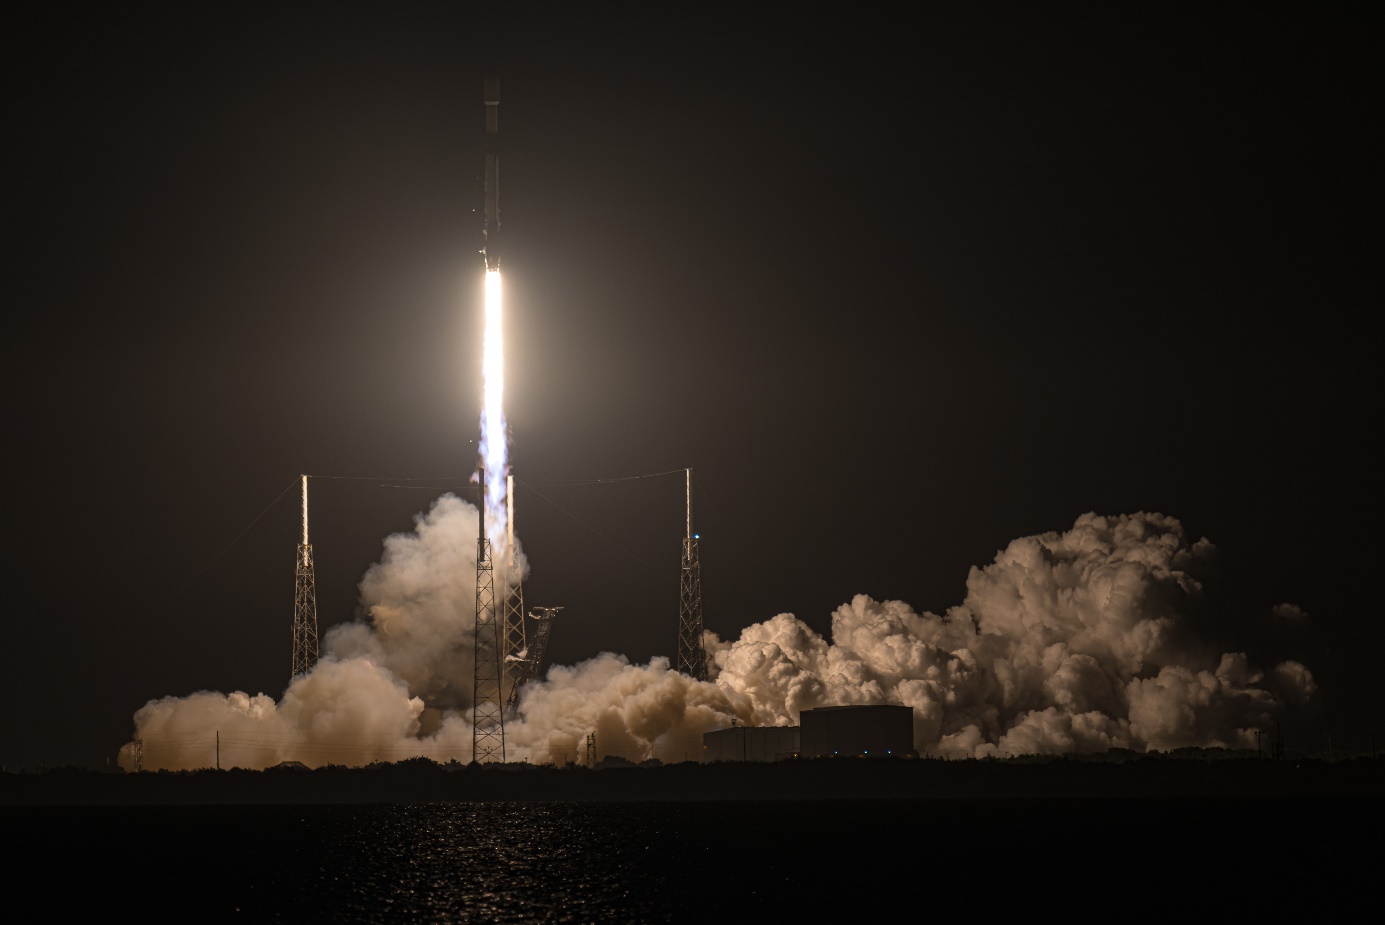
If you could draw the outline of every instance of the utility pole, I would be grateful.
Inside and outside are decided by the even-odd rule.
[[[700,568],[699,537],[693,531],[692,502],[692,468],[686,468],[686,532],[684,537],[680,578],[680,603],[679,632],[676,669],[699,681],[706,681],[706,655],[703,645],[702,589]]]

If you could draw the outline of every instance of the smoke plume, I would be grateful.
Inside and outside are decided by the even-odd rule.
[[[1267,727],[1286,704],[1306,702],[1316,690],[1311,671],[1294,660],[1261,671],[1242,653],[1210,649],[1203,624],[1203,582],[1214,565],[1214,548],[1205,538],[1190,542],[1177,519],[1152,512],[1115,516],[1082,515],[1070,530],[1014,539],[988,566],[971,569],[963,602],[940,615],[860,594],[832,613],[830,642],[790,613],[747,626],[733,642],[706,633],[713,679],[699,683],[672,670],[664,657],[639,665],[607,652],[572,666],[555,666],[521,693],[518,715],[505,726],[508,759],[561,763],[581,757],[587,734],[595,731],[600,754],[675,762],[701,755],[701,733],[731,724],[793,725],[803,709],[839,704],[898,703],[914,708],[916,749],[927,756],[972,757],[1095,752],[1113,747],[1164,750],[1185,746],[1254,747],[1254,729]],[[477,511],[466,502],[446,494],[406,533],[387,537],[382,556],[361,581],[362,620],[333,627],[324,637],[323,657],[314,671],[293,679],[278,702],[263,694],[201,692],[149,702],[134,715],[144,768],[195,768],[213,765],[216,731],[220,731],[220,765],[260,768],[291,760],[312,766],[393,761],[417,755],[464,761],[471,759],[471,706]],[[121,749],[121,766],[134,766],[134,742]]]
[[[1179,521],[1158,513],[1111,516],[1083,515],[1069,531],[1016,539],[987,566],[970,570],[964,602],[941,615],[914,612],[907,604],[859,596],[833,613],[831,645],[788,613],[747,628],[733,644],[713,643],[718,685],[743,695],[754,705],[753,723],[791,724],[803,708],[845,703],[898,703],[914,707],[916,747],[923,753],[953,758],[1103,751],[1111,747],[1164,750],[1186,746],[1254,747],[1254,729],[1266,727],[1285,702],[1303,702],[1316,690],[1310,670],[1295,661],[1282,662],[1267,676],[1238,652],[1210,654],[1198,626],[1204,578],[1213,565],[1213,547],[1204,538],[1190,543]]]

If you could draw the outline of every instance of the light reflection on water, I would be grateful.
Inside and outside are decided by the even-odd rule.
[[[458,803],[401,805],[61,807],[5,809],[6,836],[29,847],[35,870],[82,872],[83,881],[108,889],[109,910],[128,909],[150,921],[331,922],[335,923],[432,922],[671,922],[681,918],[668,892],[669,874],[685,879],[676,827],[684,823],[709,830],[705,809],[689,804]],[[64,912],[86,909],[92,893],[75,892],[61,898]]]
[[[1255,851],[1217,852],[1217,864],[1177,864],[1190,845],[1208,846],[1227,820],[1274,816],[1291,829],[1295,821],[1343,817],[1344,807],[1289,801],[1036,800],[854,801],[401,804],[393,805],[4,807],[0,816],[13,857],[6,869],[10,908],[19,910],[17,921],[131,919],[140,922],[445,923],[873,922],[905,918],[1031,909],[1036,897],[1064,894],[1080,882],[1083,904],[1122,906],[1136,893],[1145,912],[1234,911],[1244,899],[1225,885],[1252,881],[1261,871]],[[1324,853],[1333,860],[1325,883],[1366,877],[1360,856]],[[1133,888],[1156,874],[1160,889]]]
[[[639,922],[672,921],[658,906],[666,875],[648,854],[663,832],[654,817],[635,806],[536,804],[426,804],[422,805],[299,807],[285,837],[317,855],[311,875],[295,882],[277,878],[265,889],[266,900],[245,894],[242,909],[274,912],[290,906],[301,915],[322,915],[330,921]]]

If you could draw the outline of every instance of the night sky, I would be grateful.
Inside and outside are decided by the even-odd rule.
[[[8,21],[6,247],[7,625],[0,763],[9,768],[113,761],[146,700],[205,689],[280,695],[288,681],[299,474],[388,478],[313,482],[312,525],[322,629],[356,617],[357,584],[385,540],[475,467],[480,403],[482,78],[499,76],[508,393],[519,534],[533,566],[526,602],[564,605],[548,655],[567,664],[609,649],[639,662],[675,654],[683,484],[678,476],[589,487],[554,483],[695,468],[707,627],[724,637],[785,611],[826,633],[832,610],[861,593],[939,612],[962,601],[967,574],[1017,537],[1070,528],[1078,515],[1160,511],[1221,550],[1204,617],[1208,639],[1264,663],[1295,657],[1314,671],[1320,693],[1285,719],[1291,746],[1366,750],[1381,729],[1379,570],[1378,340],[1364,326],[1373,162],[1368,31],[1343,11],[1242,9],[1218,19],[1105,9],[1061,16],[1035,8],[920,14],[913,5],[631,6],[304,3],[45,7]],[[1308,613],[1301,622],[1271,616],[1286,601]]]

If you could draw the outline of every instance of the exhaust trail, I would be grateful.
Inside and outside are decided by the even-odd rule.
[[[484,202],[483,244],[481,250],[486,268],[485,291],[485,323],[483,349],[484,400],[480,422],[481,434],[480,453],[486,479],[485,531],[494,548],[500,549],[507,532],[507,477],[509,473],[507,454],[507,430],[503,407],[504,380],[503,307],[500,254],[499,183],[500,156],[498,128],[499,78],[487,78],[484,83],[485,123]]]
[[[503,548],[507,527],[507,476],[509,472],[507,445],[507,427],[503,408],[504,386],[503,309],[501,273],[497,270],[487,270],[485,284],[485,328],[483,344],[483,368],[484,398],[480,422],[481,436],[480,451],[486,477],[486,533],[495,548]]]

